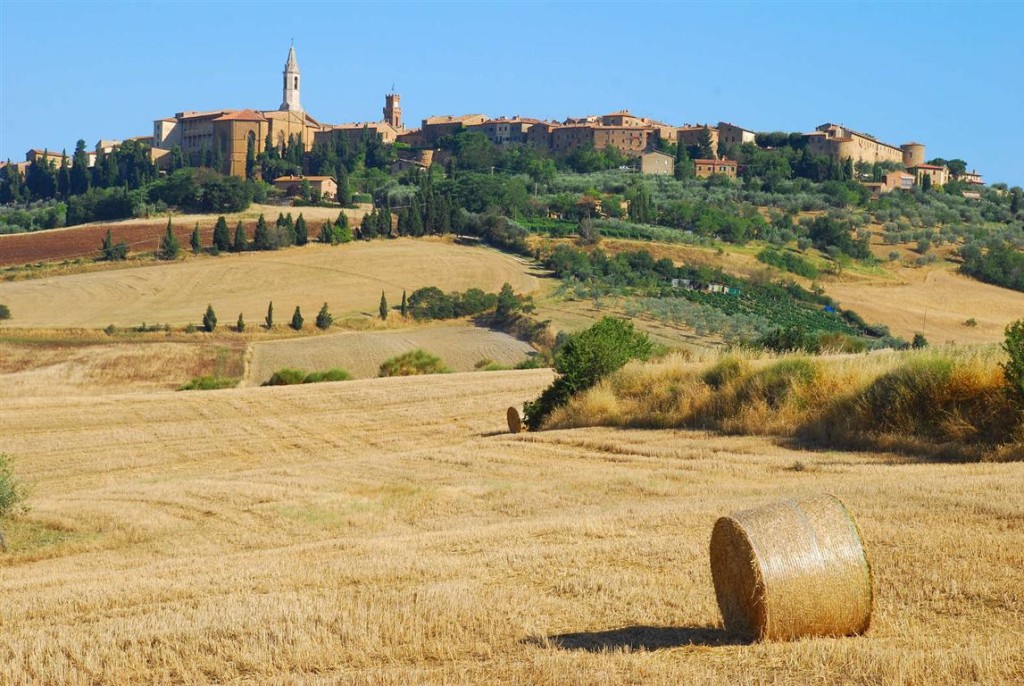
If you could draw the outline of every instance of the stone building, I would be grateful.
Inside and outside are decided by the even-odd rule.
[[[738,161],[726,159],[694,159],[695,176],[698,178],[707,178],[715,174],[723,175],[733,179],[737,178],[738,172]]]
[[[725,144],[741,145],[747,143],[756,143],[756,133],[738,126],[725,122],[719,122],[717,128],[719,141]]]
[[[833,123],[826,123],[817,127],[815,131],[804,135],[809,153],[821,156],[828,156],[837,161],[851,159],[855,162],[866,162],[870,163],[889,162],[911,167],[924,162],[925,146],[919,143],[907,143],[899,147],[880,141],[874,137]]]
[[[523,144],[527,142],[529,130],[535,125],[540,123],[538,119],[524,118],[517,116],[510,118],[502,117],[486,120],[478,124],[467,126],[468,130],[482,132],[494,145],[501,145],[511,143]]]
[[[931,185],[934,187],[944,186],[949,182],[950,174],[948,167],[925,164],[921,164],[914,167],[909,168],[907,172],[914,173],[917,185],[924,185],[924,177],[929,177]]]
[[[640,155],[640,170],[642,174],[661,175],[672,175],[674,171],[674,157],[665,153],[657,151],[652,151]]]
[[[183,110],[172,117],[155,120],[153,130],[153,159],[163,166],[170,160],[170,153],[176,145],[186,154],[214,151],[218,153],[223,165],[220,171],[236,176],[245,176],[247,154],[250,146],[256,155],[265,149],[267,141],[276,146],[283,146],[291,140],[298,140],[307,152],[313,147],[316,132],[325,129],[320,123],[302,109],[301,102],[301,75],[294,48],[290,47],[283,72],[282,101],[278,110],[227,109],[200,112]]]
[[[718,155],[719,135],[719,129],[705,125],[684,126],[677,130],[677,140],[679,144],[689,147],[699,146],[705,130],[707,131],[710,137],[712,153],[716,160]]]
[[[288,196],[297,196],[301,194],[303,182],[308,182],[311,192],[318,193],[324,200],[334,200],[337,195],[337,184],[334,178],[330,176],[300,176],[282,176],[273,180],[273,185],[285,191]]]

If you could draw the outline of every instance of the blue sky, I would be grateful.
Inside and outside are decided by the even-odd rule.
[[[558,118],[626,109],[675,124],[728,121],[756,130],[809,131],[826,120],[842,123],[895,144],[916,140],[926,143],[928,157],[963,158],[990,182],[1024,183],[1024,3],[742,3],[630,3],[452,2],[448,3],[216,2],[60,2],[0,0],[0,159],[21,160],[29,147],[71,150],[80,137],[92,147],[98,139],[151,134],[152,120],[187,109],[241,108],[276,109],[281,102],[281,70],[293,38],[303,76],[302,105],[312,116],[329,123],[380,119],[384,95],[394,82],[410,125],[431,114],[480,113]]]

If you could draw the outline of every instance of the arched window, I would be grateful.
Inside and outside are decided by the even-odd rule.
[[[295,78],[294,76],[294,89],[296,89],[296,91],[299,87],[299,79],[297,75]]]

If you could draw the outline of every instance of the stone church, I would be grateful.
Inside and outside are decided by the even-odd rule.
[[[271,111],[244,109],[205,111],[182,111],[172,117],[155,120],[153,132],[153,157],[158,165],[165,167],[169,164],[172,151],[176,145],[186,154],[217,151],[223,161],[222,173],[245,177],[247,151],[251,145],[257,155],[264,150],[268,136],[274,145],[283,145],[293,136],[297,137],[307,151],[312,148],[316,133],[329,130],[334,127],[322,125],[303,110],[300,99],[301,75],[293,45],[289,50],[283,72],[282,101],[279,109]]]

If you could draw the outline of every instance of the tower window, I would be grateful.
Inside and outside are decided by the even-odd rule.
[[[298,89],[299,85],[299,80],[297,76],[295,77],[294,78],[294,88],[297,89]]]

